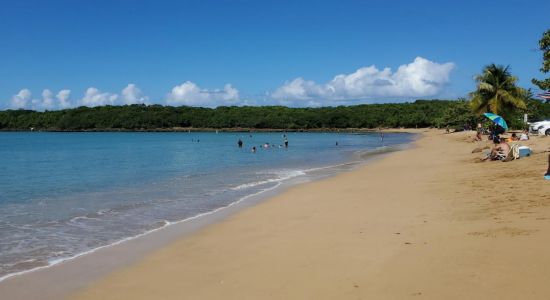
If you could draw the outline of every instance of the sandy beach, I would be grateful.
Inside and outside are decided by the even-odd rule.
[[[533,137],[528,143],[536,153],[528,157],[509,162],[479,162],[480,153],[472,153],[473,149],[491,145],[486,142],[471,142],[472,132],[447,134],[437,130],[417,130],[421,135],[413,148],[391,154],[355,170],[326,179],[296,186],[257,205],[247,208],[150,253],[135,262],[119,268],[69,295],[67,299],[400,299],[414,297],[426,299],[547,299],[550,293],[550,239],[550,182],[542,179],[547,166],[550,137]],[[15,295],[13,288],[1,291],[6,295]]]

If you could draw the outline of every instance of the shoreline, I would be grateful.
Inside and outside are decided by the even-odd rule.
[[[244,196],[225,206],[177,221],[169,222],[162,226],[136,235],[124,238],[113,243],[97,247],[67,258],[56,259],[47,265],[4,275],[0,279],[0,294],[4,287],[9,292],[12,286],[17,286],[21,282],[40,280],[54,272],[54,279],[58,272],[62,277],[65,272],[82,273],[87,263],[79,260],[93,260],[101,262],[112,252],[133,251],[133,244],[142,244],[149,243],[153,245],[142,249],[133,254],[127,262],[119,263],[110,262],[110,266],[104,267],[100,274],[89,277],[85,276],[74,285],[78,286],[82,283],[92,281],[103,275],[124,266],[141,258],[149,252],[158,250],[166,244],[193,234],[204,227],[209,226],[235,214],[242,210],[268,200],[294,186],[329,178],[354,169],[362,167],[369,163],[380,159],[397,151],[402,151],[413,146],[416,138],[413,137],[410,142],[396,145],[382,147],[366,151],[358,155],[359,160],[351,160],[333,165],[305,170],[306,174],[328,170],[327,173],[305,175],[284,179],[279,182],[275,186]],[[52,295],[44,299],[54,299],[66,293]],[[111,252],[110,248],[118,248]],[[74,290],[70,286],[67,290]],[[12,295],[17,298],[17,294]]]
[[[550,275],[549,243],[544,237],[550,234],[550,188],[542,178],[542,172],[547,159],[546,149],[550,149],[550,140],[540,138],[532,139],[534,154],[530,157],[507,163],[495,162],[478,163],[480,153],[470,153],[472,148],[483,146],[486,142],[471,143],[471,133],[446,135],[437,130],[419,130],[423,135],[411,143],[414,147],[391,154],[353,170],[332,177],[294,186],[216,221],[183,236],[179,232],[154,249],[142,253],[111,270],[99,270],[93,259],[79,265],[97,276],[92,280],[83,280],[69,291],[64,278],[76,280],[74,271],[64,270],[58,278],[27,278],[7,288],[0,285],[0,292],[14,299],[47,297],[54,284],[72,299],[123,299],[180,298],[184,296],[194,299],[260,299],[303,298],[327,299],[350,298],[398,298],[421,296],[430,299],[450,298],[455,299],[519,298],[544,299],[550,292],[546,283]],[[109,256],[126,258],[130,252],[114,251]],[[31,290],[16,290],[23,285]],[[127,245],[132,251],[138,248]]]
[[[0,129],[0,133],[5,132],[46,132],[73,133],[102,132],[135,132],[139,133],[144,132],[172,132],[193,133],[212,132],[235,133],[264,133],[297,132],[311,132],[320,133],[324,132],[331,133],[335,133],[339,132],[346,133],[375,133],[380,132],[380,130],[376,128],[325,128],[303,129],[296,129],[260,128],[205,128],[183,127],[174,127],[172,128],[137,129],[110,128],[106,128],[74,130],[64,130],[51,128],[49,129],[4,129],[6,128]],[[381,128],[382,132],[387,133],[408,132],[417,130],[418,129],[406,128]]]

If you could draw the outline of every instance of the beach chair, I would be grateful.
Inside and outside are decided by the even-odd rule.
[[[519,145],[517,144],[512,144],[508,153],[499,152],[497,155],[497,159],[502,161],[504,162],[511,161],[515,159],[519,159],[520,158],[519,149]]]

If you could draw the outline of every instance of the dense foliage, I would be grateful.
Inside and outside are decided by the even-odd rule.
[[[241,128],[297,130],[302,129],[345,128],[407,127],[439,127],[448,126],[458,128],[475,125],[480,119],[472,113],[466,100],[453,101],[433,100],[418,100],[413,103],[381,104],[316,108],[291,108],[279,106],[247,107],[219,107],[215,109],[182,106],[178,107],[150,105],[105,106],[92,108],[84,107],[55,111],[38,112],[27,110],[12,110],[0,111],[0,130],[28,130],[32,128],[39,130],[144,130],[167,129],[182,127],[203,128]],[[528,106],[538,113],[537,118],[550,117],[550,105],[533,100]],[[516,119],[522,119],[522,113],[518,111]]]
[[[543,59],[542,66],[539,70],[543,73],[547,73],[550,72],[550,29],[544,32],[542,37],[539,41],[539,48],[543,53]],[[550,77],[542,80],[532,79],[533,84],[537,85],[540,89],[545,90],[550,90]]]
[[[509,68],[499,65],[491,64],[483,68],[482,74],[476,76],[477,87],[475,91],[471,93],[471,104],[473,111],[479,114],[486,112],[491,112],[503,116],[505,119],[514,113],[518,109],[526,109],[525,99],[526,97],[526,91],[516,85],[517,78],[511,75]]]

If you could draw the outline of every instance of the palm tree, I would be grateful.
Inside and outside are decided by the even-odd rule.
[[[526,105],[524,100],[526,95],[526,91],[520,87],[516,86],[517,78],[510,74],[509,66],[491,64],[485,67],[482,74],[476,76],[477,87],[476,91],[470,93],[471,101],[471,106],[474,112],[478,114],[486,112],[491,112],[496,114],[505,115],[518,108],[522,109],[526,109]]]

